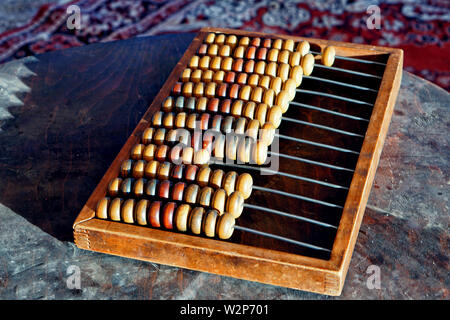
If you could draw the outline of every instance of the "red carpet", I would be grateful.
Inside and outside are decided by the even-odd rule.
[[[168,1],[158,0],[149,1],[121,0],[77,0],[64,5],[51,4],[43,6],[31,22],[25,26],[0,34],[0,62],[40,53],[98,42],[124,39],[141,35],[150,35],[179,32],[194,32],[205,26],[224,27],[295,35],[395,47],[405,49],[405,70],[427,79],[448,90],[450,89],[450,65],[447,60],[450,53],[450,2],[446,0],[382,0],[378,1],[360,0],[315,0],[259,1],[202,0],[191,1],[183,0]],[[67,17],[66,8],[73,3],[80,8],[82,21],[80,30],[68,30],[67,25]],[[377,2],[380,9],[380,29],[368,29],[366,22],[370,15],[366,12],[367,6]]]

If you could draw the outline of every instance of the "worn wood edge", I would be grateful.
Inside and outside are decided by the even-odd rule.
[[[390,55],[387,64],[380,87],[379,94],[376,100],[365,138],[362,146],[361,151],[355,170],[355,174],[352,180],[331,253],[330,260],[340,271],[340,286],[342,291],[354,248],[359,231],[378,165],[400,87],[402,75],[403,57],[403,51],[400,49],[394,49]]]
[[[242,30],[238,30],[226,28],[205,27],[200,30],[205,33],[214,32],[218,32],[226,34],[232,34],[252,37],[262,37],[274,39],[291,39],[295,41],[301,41],[305,40],[318,45],[322,48],[326,46],[332,45],[338,47],[340,47],[351,50],[350,51],[344,50],[339,51],[339,48],[336,49],[337,54],[350,56],[352,50],[356,49],[360,51],[359,54],[378,55],[381,53],[393,53],[399,49],[394,48],[361,44],[350,43],[346,42],[305,37],[288,35],[274,34],[261,32]]]
[[[76,243],[79,248],[124,257],[179,267],[274,285],[331,295],[339,295],[340,272],[328,267],[328,261],[259,248],[251,247],[224,241],[209,239],[162,230],[97,219],[93,219],[88,222],[78,226],[75,231],[76,237]],[[296,260],[304,260],[301,264],[296,261],[287,261],[286,257]],[[278,276],[273,278],[274,273]]]

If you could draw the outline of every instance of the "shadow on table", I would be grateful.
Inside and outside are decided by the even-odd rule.
[[[13,90],[20,103],[11,103],[5,118],[0,133],[0,202],[56,238],[72,241],[72,225],[77,215],[142,116],[193,38],[191,34],[160,37],[146,37],[93,45],[48,53],[6,65],[10,74],[18,74],[17,81],[20,77],[19,69],[30,71],[20,80],[29,90]],[[0,81],[7,88],[14,88],[8,82]]]

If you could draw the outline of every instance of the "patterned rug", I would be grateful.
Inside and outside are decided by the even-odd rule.
[[[6,61],[40,53],[98,42],[110,41],[139,36],[181,32],[194,32],[205,26],[225,27],[275,33],[287,34],[377,45],[398,47],[405,50],[405,70],[425,78],[450,91],[450,65],[447,60],[450,53],[450,2],[446,0],[295,0],[276,1],[198,0],[193,1],[181,0],[168,1],[160,0],[85,0],[67,1],[59,0],[43,4],[30,22],[0,34],[0,62]],[[70,15],[66,10],[71,5],[75,5],[79,8],[81,19],[81,29],[68,29],[67,24]],[[369,29],[367,22],[374,22],[372,14],[376,11],[367,12],[367,8],[376,3],[379,15],[379,28]]]

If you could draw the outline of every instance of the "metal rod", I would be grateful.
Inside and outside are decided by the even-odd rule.
[[[280,138],[284,139],[312,145],[325,148],[334,150],[342,152],[355,154],[359,155],[359,153],[355,151],[343,148],[341,148],[325,144],[314,142],[307,140],[302,139],[288,136],[280,134],[275,134],[275,136],[277,136]]]
[[[253,189],[266,192],[273,193],[297,199],[315,203],[330,207],[343,209],[343,207],[342,206],[323,201],[307,197],[278,190],[259,186],[253,185]]]
[[[317,246],[306,243],[299,241],[276,235],[244,227],[236,225],[235,224],[234,229],[239,230],[246,232],[252,233],[263,236],[283,241],[301,246],[316,250],[322,251],[331,252],[331,250]]]
[[[347,83],[337,81],[323,78],[312,76],[308,76],[304,75],[303,78],[323,82],[334,84],[360,90],[364,91],[368,91],[376,93],[378,92],[377,90],[366,87],[361,86]]]
[[[269,212],[275,214],[303,221],[310,223],[319,225],[324,227],[337,229],[337,226],[332,225],[327,223],[321,222],[314,219],[307,218],[302,216],[299,216],[285,212],[269,208],[251,204],[245,203],[244,202],[244,207],[247,208],[252,209]]]
[[[357,62],[369,64],[373,64],[385,66],[387,64],[379,62],[375,61],[367,60],[356,58],[349,57],[345,56],[341,56],[335,55],[335,57],[336,59],[352,61]],[[312,51],[309,52],[317,55],[321,54],[320,52]]]
[[[291,101],[290,104],[293,105],[301,107],[319,111],[323,112],[328,113],[342,117],[360,121],[369,122],[369,119],[367,119],[342,113],[326,109],[307,104]]]
[[[378,76],[361,72],[355,71],[348,69],[341,68],[335,67],[330,67],[323,65],[319,64],[315,64],[314,67],[322,68],[325,69],[338,71],[352,74],[361,76],[379,79],[381,80],[383,78],[380,76]]]
[[[284,154],[271,151],[268,151],[268,154],[270,154],[281,157],[289,159],[316,165],[321,166],[327,167],[333,169],[351,172],[354,172],[354,170],[343,167],[333,165],[324,163],[303,158]]]
[[[322,129],[339,133],[351,136],[354,136],[364,138],[364,136],[362,135],[351,132],[346,131],[326,126],[313,123],[300,120],[286,117],[282,117],[282,120],[286,120],[287,121],[296,123],[309,126],[316,127]]]
[[[307,90],[303,89],[296,89],[296,92],[304,93],[309,94],[327,97],[330,98],[341,100],[353,103],[364,105],[373,106],[373,104],[363,101],[349,98],[343,97],[338,95],[330,94],[318,91]]]

